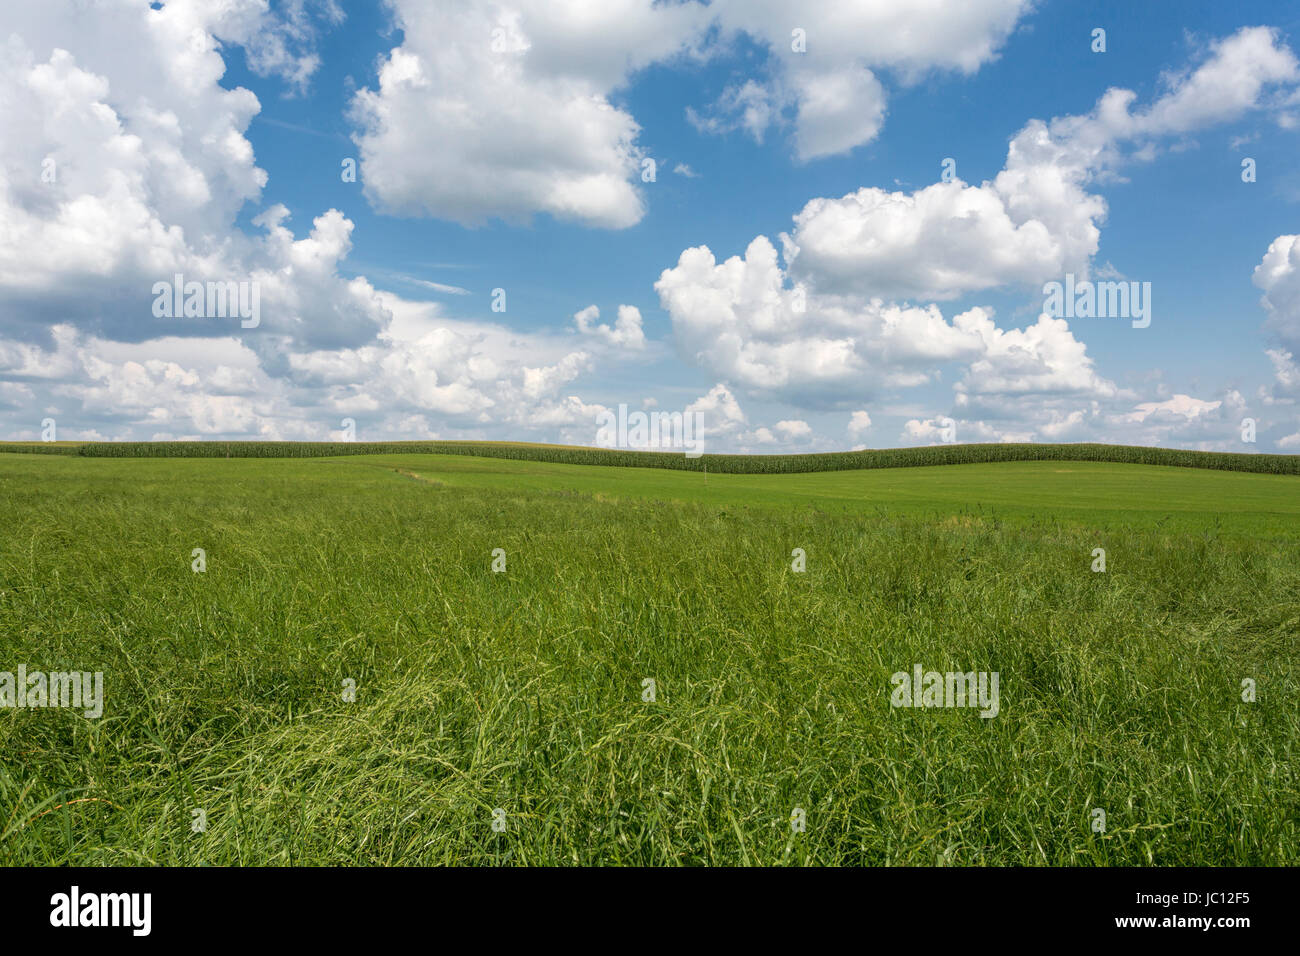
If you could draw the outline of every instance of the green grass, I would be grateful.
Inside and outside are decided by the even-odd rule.
[[[1300,863],[1298,485],[1292,476],[1057,461],[781,475],[709,474],[423,454],[279,460],[0,456],[0,669],[103,670],[106,715],[96,722],[64,710],[0,710],[0,862],[15,864],[1188,864]],[[984,721],[972,710],[892,710],[890,674],[913,668],[1000,672],[1000,715]],[[1090,572],[1094,547],[1107,549],[1107,573]],[[807,550],[807,573],[791,572],[791,549]],[[490,572],[492,549],[507,551],[507,573]],[[1092,808],[1107,810],[1105,834],[1089,829]],[[791,833],[792,808],[806,810],[807,832]],[[196,547],[207,549],[207,573],[189,570]],[[190,831],[194,808],[207,811],[207,832]],[[1240,700],[1245,677],[1258,682],[1257,702]],[[642,679],[656,680],[657,701],[642,702]],[[358,682],[355,704],[340,696],[344,678]],[[507,832],[490,827],[496,807],[506,810]]]
[[[1300,476],[1300,456],[1192,451],[1176,449],[1082,443],[1072,444],[1010,443],[986,444],[957,444],[848,452],[781,455],[701,455],[692,459],[679,452],[639,451],[509,442],[425,441],[391,442],[183,441],[175,442],[0,442],[0,452],[57,454],[86,457],[142,458],[298,458],[393,454],[459,455],[567,464],[649,468],[735,474],[776,474],[1018,461],[1087,461],[1172,466]]]
[[[873,513],[881,507],[894,514],[941,518],[961,514],[997,522],[1070,522],[1096,528],[1163,527],[1233,535],[1300,535],[1300,485],[1294,477],[1092,462],[1018,462],[787,474],[700,474],[649,468],[616,468],[447,456],[387,455],[336,461],[342,467],[369,466],[423,476],[452,488],[543,491],[577,491],[610,500],[644,499],[723,506],[789,509],[793,507]]]

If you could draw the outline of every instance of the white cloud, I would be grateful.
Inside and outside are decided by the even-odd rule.
[[[1253,283],[1265,292],[1260,301],[1268,315],[1267,329],[1290,351],[1300,350],[1300,235],[1282,235],[1273,240],[1264,257],[1253,273]]]
[[[0,338],[0,378],[7,379],[0,400],[23,399],[23,411],[50,405],[61,416],[91,423],[107,438],[216,437],[326,439],[345,416],[362,422],[361,437],[411,437],[404,429],[414,421],[426,433],[432,415],[450,432],[486,430],[500,436],[549,438],[558,429],[574,426],[581,441],[589,443],[595,431],[586,427],[601,408],[564,392],[593,367],[590,354],[568,348],[563,335],[526,334],[495,325],[449,319],[434,303],[409,302],[384,293],[384,308],[392,320],[371,345],[286,352],[284,369],[269,370],[255,350],[231,337],[154,339],[124,344],[82,333],[70,325],[55,326],[50,349]],[[36,437],[21,430],[10,438]]]
[[[623,305],[618,306],[616,322],[612,328],[607,324],[596,324],[600,314],[598,307],[593,304],[576,313],[573,318],[575,327],[580,334],[591,337],[602,343],[615,347],[638,351],[645,349],[646,341],[642,327],[642,317],[640,311],[635,306]]]
[[[48,351],[0,339],[0,374],[26,379],[24,387],[40,396],[43,407],[56,409],[55,420],[66,417],[93,424],[95,433],[105,439],[121,437],[124,422],[133,425],[132,436],[149,438],[158,433],[196,437],[242,434],[252,437],[274,437],[276,424],[291,422],[298,417],[288,401],[285,385],[265,375],[252,351],[229,339],[154,340],[142,343],[115,343],[81,333],[70,325],[58,325],[53,331],[54,347]],[[31,430],[8,437],[36,437],[36,415],[32,415]],[[164,351],[173,357],[165,359],[154,357]]]
[[[903,307],[847,296],[798,295],[796,289],[786,288],[775,250],[763,236],[752,242],[744,258],[734,257],[719,265],[705,246],[684,251],[676,267],[665,271],[655,285],[674,325],[680,351],[691,361],[760,393],[771,393],[797,402],[840,405],[885,386],[908,387],[932,381],[939,363],[968,362],[966,374],[956,387],[959,402],[990,395],[1065,394],[1105,398],[1117,395],[1118,387],[1096,375],[1091,360],[1064,320],[1041,316],[1037,323],[1023,330],[997,328],[990,310],[975,308],[946,321],[937,307]]]
[[[334,209],[317,216],[309,235],[297,240],[283,224],[288,213],[276,205],[254,219],[266,234],[249,237],[234,225],[244,205],[260,201],[267,174],[257,166],[245,130],[261,105],[246,88],[223,89],[222,45],[245,43],[254,69],[285,75],[298,84],[314,70],[312,53],[301,59],[290,51],[309,42],[309,19],[301,2],[287,5],[287,20],[277,19],[260,0],[234,0],[218,5],[176,0],[153,10],[146,4],[93,4],[55,0],[7,9],[0,17],[0,162],[0,305],[20,318],[9,331],[49,342],[49,327],[65,321],[109,338],[137,341],[155,337],[223,334],[215,320],[159,320],[152,315],[153,284],[182,273],[188,281],[259,281],[265,322],[249,339],[269,356],[290,339],[316,346],[371,339],[385,318],[368,282],[339,278],[336,268],[349,251],[352,224]]]
[[[963,379],[955,385],[959,405],[973,396],[1067,394],[1098,398],[1109,398],[1120,394],[1117,385],[1097,376],[1083,343],[1076,339],[1065,320],[1040,315],[1036,323],[1024,329],[1000,329],[993,323],[991,310],[976,308],[954,317],[953,326],[979,336],[984,345],[980,357],[971,362]]]
[[[1253,283],[1264,292],[1260,301],[1267,315],[1265,330],[1279,347],[1266,349],[1265,353],[1273,367],[1274,379],[1270,386],[1260,386],[1259,397],[1265,407],[1271,407],[1280,413],[1285,407],[1300,404],[1300,365],[1294,357],[1300,350],[1300,235],[1282,235],[1273,240],[1259,265],[1253,270]],[[1298,432],[1276,440],[1278,448],[1290,448],[1296,445]],[[1282,428],[1300,427],[1300,420],[1292,411]]]
[[[703,115],[693,110],[689,115],[699,128],[715,133],[743,127],[760,142],[766,130],[791,112],[796,156],[803,160],[844,153],[875,138],[884,121],[887,95],[875,71],[890,70],[905,84],[936,68],[970,74],[993,58],[1020,18],[1033,4],[1028,0],[964,0],[960,2],[897,3],[884,0],[715,0],[710,9],[716,14],[725,38],[743,32],[769,50],[769,75],[761,82],[751,79],[730,86]],[[805,52],[795,50],[795,29],[802,31]]]
[[[978,336],[948,324],[936,308],[907,308],[844,297],[804,295],[797,288],[788,288],[773,245],[761,235],[749,245],[744,255],[718,263],[707,246],[683,251],[676,267],[664,271],[654,287],[671,318],[680,353],[690,361],[751,390],[815,404],[840,404],[884,386],[918,385],[932,379],[935,363],[977,355],[982,345]]]
[[[685,412],[701,412],[705,417],[705,426],[710,436],[721,436],[730,434],[745,424],[746,418],[731,390],[725,384],[719,383],[707,393],[686,406]]]
[[[408,281],[439,293],[458,295],[466,295],[470,294],[469,290],[456,286],[444,284],[416,278],[409,278]]]
[[[773,91],[764,85],[751,79],[727,88],[711,111],[703,115],[691,107],[687,107],[686,114],[688,121],[701,132],[715,135],[742,129],[749,133],[758,143],[762,143],[767,128],[778,120],[781,107]]]
[[[1223,405],[1223,401],[1205,401],[1183,394],[1178,394],[1162,402],[1149,402],[1139,403],[1128,417],[1130,421],[1145,422],[1152,418],[1163,415],[1180,416],[1185,419],[1192,419],[1205,415],[1218,409]]]
[[[409,302],[384,293],[384,302],[395,318],[374,344],[355,349],[325,350],[292,355],[291,362],[296,385],[322,389],[317,401],[340,411],[376,411],[387,417],[405,413],[436,413],[455,428],[514,425],[528,430],[573,422],[580,410],[561,392],[593,366],[589,352],[569,349],[561,336],[521,333],[498,325],[450,319],[436,304]]]
[[[776,423],[774,427],[787,442],[797,442],[806,440],[812,437],[813,432],[811,427],[807,422],[800,420],[784,420]]]
[[[1291,352],[1280,349],[1266,349],[1265,353],[1273,366],[1274,376],[1274,390],[1261,387],[1261,398],[1268,404],[1293,402],[1300,398],[1300,365]]]
[[[963,432],[1005,441],[1038,433],[1062,439],[1123,422],[1139,396],[1102,377],[1066,321],[1043,316],[1025,329],[998,329],[989,309],[972,308],[947,320],[936,306],[907,305],[908,301],[951,298],[993,288],[1033,285],[1070,271],[1086,277],[1097,248],[1106,202],[1084,188],[1140,154],[1148,158],[1156,141],[1279,104],[1273,88],[1300,79],[1294,57],[1269,28],[1251,28],[1211,45],[1199,66],[1165,79],[1165,92],[1145,108],[1134,109],[1135,93],[1113,88],[1085,115],[1030,122],[1011,140],[1005,167],[994,180],[974,187],[957,180],[906,193],[864,188],[839,199],[813,199],[795,216],[793,233],[782,236],[785,266],[767,237],[754,238],[743,255],[719,262],[705,245],[686,250],[655,284],[683,358],[751,392],[812,407],[840,407],[887,389],[934,383],[946,362],[966,365],[954,388],[953,416],[967,424]],[[1271,309],[1291,314],[1293,265],[1278,241],[1257,276]],[[1028,417],[1014,410],[1031,398],[1037,412]],[[998,427],[978,425],[984,420],[1005,422]]]
[[[1028,402],[1013,394],[976,396],[963,403],[960,395],[948,416],[954,423],[955,441],[1029,442],[1103,442],[1149,446],[1165,445],[1206,450],[1254,451],[1258,447],[1241,441],[1241,423],[1251,413],[1242,394],[1228,388],[1210,400],[1179,393],[1160,401],[1136,401],[1132,393],[1121,389],[1112,396],[1091,398],[1070,394],[1047,395]],[[908,421],[901,437],[906,444],[942,442],[942,414],[933,419]]]
[[[1132,157],[1152,158],[1155,141],[1237,118],[1254,109],[1278,105],[1273,87],[1295,84],[1300,76],[1295,57],[1270,28],[1246,28],[1211,46],[1208,57],[1196,68],[1167,80],[1168,91],[1144,109],[1133,110],[1136,93],[1111,88],[1087,115],[1030,121],[1011,141],[1005,166],[993,180],[974,187],[958,179],[933,184],[910,193],[864,188],[838,199],[814,198],[795,217],[794,233],[783,238],[792,276],[825,292],[850,292],[894,298],[946,299],[1010,284],[1038,284],[1070,272],[1086,277],[1107,211],[1103,197],[1087,192],[1087,186],[1110,175],[1126,159],[1122,147],[1134,147]]]
[[[315,25],[338,21],[338,7],[290,0],[273,15],[261,0],[112,4],[54,0],[0,12],[0,307],[8,318],[0,344],[0,406],[24,437],[35,437],[43,408],[79,424],[60,436],[325,438],[354,416],[364,437],[508,437],[591,442],[600,405],[585,395],[585,378],[616,353],[649,351],[639,310],[623,304],[607,325],[594,305],[574,316],[573,330],[524,331],[399,298],[340,274],[352,249],[353,223],[335,208],[306,214],[291,232],[287,207],[263,200],[268,184],[245,133],[261,105],[249,90],[223,88],[225,60],[241,44],[250,67],[300,91],[316,71]],[[1087,115],[1030,123],[1011,141],[1004,170],[978,187],[955,181],[897,193],[873,188],[807,203],[778,247],[762,235],[721,263],[705,245],[686,250],[655,284],[683,356],[719,383],[689,406],[707,413],[712,449],[823,447],[802,409],[851,408],[851,437],[873,426],[861,403],[876,392],[950,381],[960,440],[1130,440],[1230,447],[1246,405],[1239,394],[1139,396],[1105,379],[1064,321],[1041,317],[1026,329],[998,329],[988,308],[947,316],[935,305],[908,304],[1088,270],[1106,208],[1090,187],[1171,138],[1263,108],[1281,110],[1298,75],[1294,58],[1271,31],[1256,28],[1214,45],[1202,66],[1165,78],[1165,93],[1142,109],[1129,91],[1109,91]],[[709,21],[788,45],[785,5],[758,1],[750,12],[734,4],[573,3],[425,4],[397,0],[404,43],[383,60],[379,86],[356,95],[365,188],[380,206],[468,221],[546,213],[588,225],[620,227],[640,218],[638,125],[616,99],[636,71],[702,44]],[[883,68],[906,80],[934,67],[967,71],[988,60],[1016,19],[1010,0],[890,41],[844,32],[846,12],[807,6],[808,59],[779,56],[768,78],[736,89],[737,112],[699,118],[702,126],[739,121],[760,137],[789,107],[799,155],[841,151],[872,137],[884,118]],[[1261,400],[1276,407],[1300,399],[1300,254],[1295,236],[1278,236],[1254,274],[1279,348],[1270,351],[1278,382]],[[262,291],[262,325],[153,318],[151,284],[182,272],[188,279],[257,280]],[[751,392],[791,404],[751,426],[736,397]],[[930,15],[887,4],[855,4],[850,14],[916,23]],[[933,440],[940,409],[915,413],[903,430],[910,440]],[[465,288],[410,278],[421,288],[464,297]],[[498,26],[505,49],[490,49]]]
[[[705,450],[714,453],[748,453],[758,450],[765,452],[777,452],[787,449],[807,452],[810,448],[824,449],[826,444],[805,421],[797,419],[781,420],[772,425],[761,425],[750,427],[748,418],[727,383],[718,383],[705,394],[686,405],[685,411],[701,413],[705,440]]]
[[[866,187],[838,199],[813,198],[794,218],[795,232],[785,238],[786,258],[795,274],[824,290],[878,295],[890,298],[946,299],[1011,283],[1032,283],[1060,273],[1067,264],[1085,272],[1087,259],[1095,251],[1099,232],[1090,220],[1104,214],[1104,201],[1083,199],[1070,215],[1089,224],[1081,229],[1056,232],[1039,218],[1014,219],[995,186],[971,187],[959,181],[936,183],[910,194]]]
[[[359,89],[353,102],[366,196],[382,211],[404,215],[428,215],[476,225],[492,218],[523,222],[538,212],[596,227],[625,228],[641,220],[646,207],[635,184],[644,152],[637,142],[639,126],[629,112],[613,105],[609,97],[639,68],[686,51],[700,38],[709,12],[699,3],[657,4],[650,0],[603,0],[599,3],[555,3],[550,0],[513,0],[501,4],[452,0],[391,0],[404,41],[380,63],[378,89]]]
[[[377,87],[358,90],[352,105],[367,197],[382,211],[403,215],[427,215],[475,225],[493,218],[524,222],[538,212],[596,227],[625,228],[639,221],[646,211],[636,175],[644,155],[635,118],[612,99],[638,69],[685,55],[698,60],[725,47],[743,32],[770,50],[770,76],[736,83],[706,112],[687,110],[692,123],[710,133],[742,128],[757,139],[792,110],[796,151],[802,160],[846,151],[875,137],[885,119],[885,92],[872,68],[889,68],[907,83],[933,67],[970,73],[992,58],[1029,4],[1028,0],[988,0],[901,5],[878,1],[795,3],[790,0],[659,3],[648,0],[555,3],[548,0],[390,0],[403,40],[380,63]],[[807,31],[810,53],[791,52],[792,23]]]

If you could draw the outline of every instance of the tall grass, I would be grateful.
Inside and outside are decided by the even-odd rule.
[[[1300,864],[1300,564],[1292,541],[1185,531],[1075,528],[1046,518],[1014,527],[974,515],[934,517],[607,500],[573,493],[443,487],[358,463],[153,461],[19,461],[0,464],[0,668],[103,669],[107,688],[102,721],[59,710],[0,712],[0,862],[15,864],[1181,864]],[[892,710],[890,675],[919,663],[928,669],[1000,671],[1001,714],[989,721],[968,710]],[[1107,573],[1088,570],[1095,546],[1108,549]],[[207,549],[207,573],[191,572],[192,548]],[[507,572],[490,572],[492,548],[506,550]],[[790,570],[794,547],[807,550],[807,572]],[[1256,703],[1240,700],[1245,677],[1259,683]],[[1093,808],[1107,811],[1105,833],[1091,830]],[[806,811],[806,832],[791,831],[793,808]],[[193,809],[206,810],[207,831],[192,832]],[[491,830],[494,809],[506,810],[506,832]],[[344,679],[357,681],[356,702],[341,699]],[[642,700],[644,678],[656,680],[657,700]]]

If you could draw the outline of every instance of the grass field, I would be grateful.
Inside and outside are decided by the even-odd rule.
[[[437,454],[578,465],[601,465],[736,474],[781,474],[961,464],[1037,461],[1122,463],[1171,466],[1270,474],[1300,475],[1300,456],[1289,455],[1199,451],[1168,448],[1080,443],[954,443],[915,447],[804,454],[696,454],[513,442],[443,441],[373,442],[209,441],[139,442],[25,442],[0,442],[0,453],[53,454],[80,457],[138,458],[295,458],[414,454]]]
[[[104,717],[95,721],[68,709],[0,709],[0,862],[12,864],[1290,864],[1300,863],[1300,477],[1100,462],[1031,461],[795,474],[716,474],[425,454],[279,459],[159,459],[0,454],[0,670],[103,671]],[[891,674],[923,669],[999,673],[1000,710],[891,708]],[[193,548],[206,550],[206,572],[191,571]],[[1094,548],[1105,548],[1107,571],[1092,572]],[[806,572],[791,570],[794,548],[806,551]],[[491,571],[496,548],[505,550],[506,572]],[[1257,700],[1242,701],[1245,678],[1256,682]]]

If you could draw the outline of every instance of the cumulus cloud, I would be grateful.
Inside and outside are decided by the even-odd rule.
[[[619,305],[617,312],[617,319],[613,327],[606,324],[597,324],[600,314],[597,305],[590,305],[573,316],[576,330],[582,335],[590,336],[598,341],[611,346],[637,351],[642,350],[647,346],[642,327],[642,317],[640,311],[635,306]]]
[[[1122,389],[1111,397],[1083,398],[1073,395],[1036,396],[1031,402],[1014,395],[987,395],[963,401],[960,395],[948,415],[907,421],[899,437],[904,444],[933,444],[941,442],[1103,442],[1149,446],[1164,445],[1208,450],[1255,451],[1257,446],[1242,441],[1242,421],[1252,413],[1243,395],[1232,389],[1224,389],[1214,399],[1203,399],[1178,392],[1158,401],[1138,401],[1133,393]]]
[[[1265,404],[1290,403],[1300,399],[1300,364],[1291,352],[1280,349],[1266,349],[1265,353],[1273,366],[1274,378],[1274,387],[1270,389],[1261,386],[1261,397]]]
[[[773,424],[752,426],[731,388],[725,383],[718,383],[705,394],[685,406],[685,413],[700,413],[705,437],[705,450],[714,453],[748,453],[753,451],[776,452],[787,449],[807,451],[811,448],[824,448],[827,444],[806,421],[795,419],[780,420]]]
[[[937,362],[976,357],[982,345],[978,335],[948,323],[936,307],[910,308],[848,297],[818,296],[788,284],[772,243],[762,235],[751,242],[743,258],[734,256],[720,264],[705,246],[684,250],[676,266],[664,271],[654,286],[672,320],[679,349],[687,359],[750,389],[816,405],[840,404],[884,386],[919,385],[931,380]]]
[[[430,303],[409,302],[339,273],[352,248],[353,223],[338,210],[324,210],[294,231],[284,204],[260,205],[267,180],[244,133],[261,106],[251,91],[221,86],[228,51],[242,44],[253,70],[284,76],[292,93],[316,69],[310,52],[296,59],[313,18],[338,14],[335,6],[289,2],[273,16],[261,0],[234,0],[218,5],[173,0],[154,10],[146,3],[90,5],[68,1],[7,9],[0,19],[0,178],[0,305],[10,317],[0,338],[0,406],[13,410],[14,438],[30,437],[44,414],[82,424],[63,437],[140,438],[327,438],[350,416],[372,437],[407,437],[405,427],[472,437],[494,430],[546,439],[571,426],[584,436],[595,407],[568,393],[593,366],[592,355],[564,334],[523,333],[485,322],[452,318]],[[247,329],[235,318],[155,315],[155,283],[171,283],[179,273],[185,282],[248,282],[259,290],[261,321]],[[643,341],[638,311],[624,307],[613,327],[593,329],[594,337],[633,346]],[[237,224],[248,214],[250,231]]]
[[[315,346],[364,341],[374,335],[386,317],[365,279],[344,280],[335,270],[350,248],[351,223],[334,209],[318,215],[308,236],[297,240],[284,224],[288,213],[276,205],[254,219],[265,234],[248,236],[235,225],[244,205],[259,202],[267,180],[244,133],[261,104],[246,88],[224,89],[222,45],[245,43],[253,68],[302,81],[314,70],[314,54],[295,55],[308,34],[306,5],[291,2],[281,20],[261,0],[235,0],[219,5],[178,0],[153,9],[147,4],[94,4],[53,0],[0,14],[0,158],[0,304],[19,317],[9,333],[49,342],[49,327],[63,321],[107,338],[137,341],[162,335],[209,336],[223,332],[209,320],[168,319],[161,323],[153,312],[154,285],[182,274],[185,282],[259,282],[267,321],[257,332],[268,355],[286,341]]]
[[[497,3],[456,0],[390,0],[404,40],[386,56],[379,69],[378,87],[359,89],[352,103],[366,194],[380,210],[400,215],[428,215],[476,225],[493,218],[524,222],[537,212],[595,227],[626,228],[644,216],[644,201],[636,186],[644,151],[637,143],[639,127],[632,115],[609,99],[636,69],[690,50],[708,21],[708,10],[699,3],[664,4],[646,0],[610,0],[590,4],[527,0]]]
[[[954,326],[978,336],[983,344],[980,356],[969,364],[964,378],[955,385],[959,404],[973,396],[1067,394],[1097,398],[1112,398],[1120,392],[1115,384],[1098,376],[1082,342],[1075,338],[1065,320],[1040,315],[1037,322],[1023,330],[998,328],[993,322],[991,310],[976,308],[954,317]]]
[[[355,349],[325,350],[296,354],[291,357],[294,384],[320,389],[317,402],[340,412],[373,412],[388,416],[432,412],[455,428],[513,425],[529,430],[578,422],[584,413],[562,391],[592,367],[592,356],[584,350],[571,350],[558,335],[526,334],[485,322],[456,320],[446,316],[435,303],[412,303],[384,293],[384,302],[395,318],[374,344]]]
[[[1088,258],[1095,252],[1100,232],[1093,221],[1105,214],[1104,200],[1079,194],[1057,205],[1060,214],[1043,221],[1044,207],[1022,202],[1016,217],[995,185],[972,187],[957,180],[934,184],[910,194],[866,187],[838,199],[814,198],[794,217],[794,233],[783,236],[786,257],[796,275],[824,290],[904,298],[946,299],[1011,283],[1034,283],[1062,273],[1067,266],[1086,274]]]
[[[1032,0],[968,0],[964,2],[893,3],[886,0],[802,0],[717,0],[711,6],[725,40],[743,33],[768,50],[768,74],[760,81],[751,78],[726,88],[716,102],[702,112],[689,113],[696,126],[710,133],[742,128],[760,142],[770,126],[790,122],[796,154],[801,161],[844,153],[875,138],[884,122],[887,96],[876,72],[889,69],[905,84],[934,69],[971,73],[993,58],[1022,15],[1032,7]]]
[[[162,5],[52,0],[0,12],[0,307],[8,318],[0,342],[0,404],[17,437],[36,437],[43,414],[79,421],[67,438],[328,437],[354,417],[361,437],[502,437],[591,442],[602,405],[585,395],[589,376],[616,352],[650,352],[639,309],[624,304],[606,324],[594,305],[574,315],[572,328],[526,332],[383,292],[346,269],[355,227],[338,209],[309,210],[295,222],[276,200],[245,133],[261,105],[249,90],[223,87],[226,59],[239,46],[250,68],[300,93],[316,73],[315,31],[342,18],[336,3],[172,0]],[[687,406],[707,414],[711,450],[823,446],[803,410],[853,409],[847,434],[857,438],[873,424],[862,404],[880,391],[950,383],[959,440],[1117,440],[1228,446],[1247,405],[1238,393],[1138,395],[1102,377],[1065,321],[1042,316],[1024,329],[1000,328],[987,307],[947,315],[933,302],[1089,269],[1106,209],[1093,187],[1173,138],[1294,100],[1297,62],[1272,31],[1256,27],[1210,46],[1200,64],[1169,76],[1148,106],[1125,90],[1110,90],[1087,115],[1030,122],[1012,139],[1003,171],[978,187],[958,180],[907,192],[867,188],[806,204],[777,244],[762,235],[728,259],[701,245],[685,250],[655,285],[682,355],[718,384]],[[379,209],[476,222],[544,214],[590,226],[621,228],[641,219],[639,126],[618,97],[636,71],[747,32],[771,48],[771,71],[732,91],[733,105],[695,116],[702,129],[738,122],[757,138],[788,117],[801,158],[840,152],[873,138],[885,117],[884,70],[905,83],[934,68],[970,72],[995,55],[1025,4],[972,2],[938,17],[938,5],[731,3],[421,3],[393,0],[402,43],[382,58],[376,85],[353,99],[366,193]],[[1255,273],[1274,340],[1275,387],[1260,400],[1274,408],[1300,399],[1300,287],[1296,236],[1278,236]],[[155,317],[152,285],[180,273],[188,280],[258,282],[262,323]],[[906,441],[938,440],[939,408],[907,412]],[[752,394],[791,404],[752,425],[737,399]],[[807,29],[808,55],[785,55],[792,27]],[[412,279],[432,291],[464,296],[464,288]]]
[[[1169,399],[1161,402],[1140,402],[1128,416],[1129,420],[1137,422],[1145,422],[1154,417],[1169,416],[1180,416],[1184,419],[1193,419],[1213,412],[1223,405],[1223,401],[1208,401],[1200,400],[1184,394],[1177,394]]]
[[[810,425],[802,420],[783,420],[776,423],[774,427],[779,434],[788,442],[795,442],[804,441],[812,437],[813,431]]]
[[[895,298],[947,299],[1004,285],[1041,283],[1069,272],[1087,276],[1107,210],[1103,197],[1087,191],[1091,184],[1115,173],[1125,160],[1153,158],[1155,143],[1283,102],[1282,91],[1300,80],[1296,58],[1273,30],[1249,27],[1213,44],[1201,65],[1166,79],[1168,90],[1145,108],[1135,109],[1136,93],[1120,89],[1107,90],[1089,114],[1031,121],[1011,140],[1005,165],[993,180],[972,186],[958,179],[936,183],[910,193],[866,187],[837,199],[814,198],[794,217],[794,231],[783,238],[792,274],[824,291],[851,292]]]
[[[0,374],[18,384],[30,395],[28,426],[6,436],[14,440],[39,438],[38,418],[49,413],[60,426],[60,437],[108,439],[130,437],[147,439],[206,438],[235,434],[250,437],[304,437],[293,425],[302,415],[293,407],[284,384],[266,375],[253,352],[231,339],[167,339],[125,344],[99,338],[63,323],[52,328],[53,346],[46,348],[0,339]],[[63,427],[70,418],[82,426],[76,431]]]
[[[1110,89],[1086,115],[1030,122],[1011,140],[1004,169],[993,180],[974,187],[956,179],[904,193],[866,187],[839,199],[813,198],[794,218],[794,229],[781,237],[782,255],[764,235],[754,239],[743,254],[720,262],[706,245],[687,249],[655,284],[682,357],[751,392],[811,407],[843,407],[881,391],[934,383],[947,363],[965,366],[954,386],[952,417],[964,423],[963,433],[993,440],[1023,440],[1035,434],[1059,440],[1082,440],[1100,429],[1124,426],[1132,433],[1142,421],[1130,417],[1140,397],[1099,374],[1084,345],[1064,320],[1042,315],[1025,329],[999,328],[988,308],[973,308],[947,319],[934,302],[998,288],[1023,289],[1072,271],[1086,277],[1097,249],[1106,204],[1089,186],[1117,174],[1123,163],[1152,158],[1160,141],[1284,103],[1300,75],[1294,55],[1269,28],[1247,28],[1210,45],[1196,66],[1164,77],[1162,93],[1140,108],[1132,91]],[[1293,312],[1291,246],[1280,239],[1256,275],[1269,307],[1279,314]],[[918,417],[905,438],[932,440],[935,426]],[[1186,418],[1171,422],[1188,434]]]
[[[384,306],[393,319],[371,345],[288,352],[285,369],[269,371],[255,350],[231,338],[167,338],[128,343],[105,340],[63,324],[53,328],[51,347],[0,338],[0,372],[32,422],[8,438],[36,438],[37,407],[92,424],[104,438],[211,438],[216,437],[326,439],[346,416],[358,421],[362,438],[410,438],[409,426],[431,434],[431,417],[451,433],[548,437],[567,427],[588,444],[594,434],[587,427],[601,407],[565,393],[593,365],[589,352],[567,348],[563,335],[525,334],[486,323],[455,320],[443,315],[436,304],[409,302],[384,293]]]
[[[1264,257],[1253,273],[1253,283],[1265,292],[1260,301],[1268,316],[1267,328],[1276,339],[1292,352],[1300,349],[1300,235],[1282,235],[1273,240]]]
[[[889,68],[907,82],[934,68],[970,73],[993,57],[1031,0],[988,0],[901,5],[877,1],[795,3],[789,0],[656,3],[652,0],[606,0],[600,3],[555,3],[548,0],[389,0],[404,39],[382,59],[376,87],[359,89],[351,104],[366,194],[378,209],[397,215],[427,215],[477,225],[494,218],[523,222],[538,213],[601,228],[625,228],[641,220],[646,209],[637,176],[646,153],[639,141],[640,125],[614,98],[638,69],[684,56],[698,60],[729,47],[742,33],[768,48],[768,75],[729,86],[714,105],[687,115],[700,130],[717,133],[741,127],[760,141],[768,128],[791,113],[797,154],[802,160],[842,152],[875,138],[884,120],[887,96],[873,69]],[[809,53],[791,50],[792,24],[806,33]]]
[[[1273,368],[1274,378],[1270,385],[1259,387],[1259,397],[1262,403],[1282,415],[1285,406],[1294,406],[1300,403],[1300,366],[1295,357],[1300,348],[1300,235],[1282,235],[1273,240],[1253,275],[1253,283],[1264,292],[1260,302],[1267,316],[1264,328],[1276,347],[1264,350]],[[1285,436],[1277,441],[1278,448],[1290,449],[1300,444],[1300,432]],[[1300,428],[1300,419],[1292,412],[1283,418],[1282,427],[1287,430]]]
[[[872,421],[869,413],[865,410],[857,410],[852,413],[847,429],[850,436],[855,439],[859,438],[863,432],[869,430],[872,426]]]
[[[707,393],[686,406],[685,412],[699,412],[705,416],[706,427],[710,435],[723,436],[731,434],[746,424],[746,417],[734,395],[727,385],[719,383]]]
[[[244,47],[248,67],[260,75],[277,75],[285,79],[296,93],[303,93],[321,63],[316,50],[316,43],[321,26],[334,27],[345,21],[345,15],[337,0],[287,0],[279,6],[277,16],[267,7],[243,18],[245,28],[240,32],[231,31],[230,38]],[[274,28],[268,29],[268,17],[273,17]]]
[[[1097,375],[1083,343],[1076,339],[1065,321],[1044,316],[1025,330],[1001,330],[993,322],[991,309],[975,308],[946,320],[937,306],[906,307],[847,296],[823,296],[788,287],[774,247],[761,236],[740,256],[718,263],[706,246],[684,251],[676,267],[664,271],[655,287],[672,320],[680,351],[691,360],[754,391],[813,405],[840,406],[885,387],[911,387],[935,380],[936,366],[950,362],[967,362],[966,375],[955,385],[959,404],[990,395],[1070,395],[1105,398],[1117,395],[1117,386]]]

